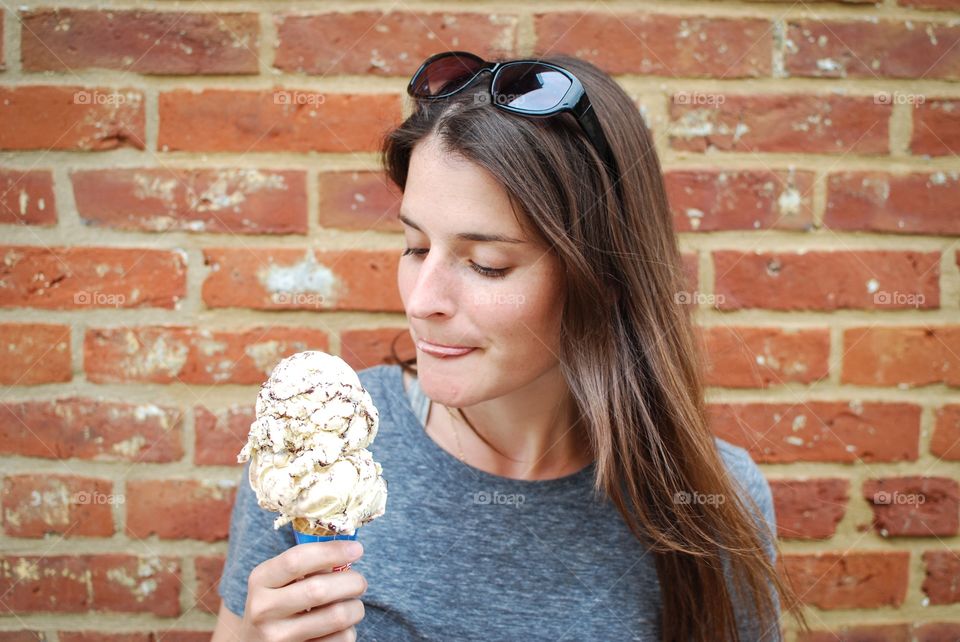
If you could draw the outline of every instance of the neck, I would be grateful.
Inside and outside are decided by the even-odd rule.
[[[585,426],[574,424],[574,401],[557,367],[525,386],[503,396],[460,409],[464,416],[455,411],[446,414],[452,429],[459,431],[460,440],[467,463],[497,475],[518,479],[548,479],[574,474],[593,460],[585,439]]]

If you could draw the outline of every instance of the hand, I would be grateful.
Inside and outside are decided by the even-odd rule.
[[[355,624],[364,618],[364,605],[358,597],[366,591],[367,583],[362,574],[350,569],[335,571],[331,569],[349,564],[362,556],[362,545],[356,541],[333,540],[297,545],[258,565],[250,574],[242,629],[244,642],[299,642],[314,640],[353,642],[356,638]],[[356,549],[354,556],[349,553],[354,545]]]

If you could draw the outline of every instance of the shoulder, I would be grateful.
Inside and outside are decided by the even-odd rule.
[[[720,453],[733,480],[740,488],[743,493],[755,502],[760,512],[760,517],[775,534],[776,530],[776,519],[771,488],[762,471],[745,449],[734,445],[715,436],[715,442]],[[749,505],[749,501],[744,502],[753,510]]]

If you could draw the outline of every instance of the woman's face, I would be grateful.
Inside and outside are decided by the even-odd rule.
[[[414,147],[400,210],[408,252],[399,260],[398,285],[416,349],[419,384],[429,398],[449,407],[465,407],[510,393],[538,379],[557,366],[560,323],[563,301],[562,277],[557,257],[518,224],[506,192],[486,169],[464,159],[443,154],[432,137]],[[436,356],[423,349],[420,340],[444,345],[476,348],[463,356]],[[523,243],[475,240],[464,235],[503,235]]]

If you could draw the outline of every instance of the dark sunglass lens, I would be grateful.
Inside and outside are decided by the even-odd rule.
[[[493,91],[497,102],[511,107],[533,111],[545,111],[558,106],[573,83],[566,75],[552,68],[536,63],[520,63],[506,66],[502,68],[493,87]]]
[[[412,92],[414,96],[423,97],[438,96],[453,92],[463,87],[482,67],[482,61],[462,56],[446,56],[429,63],[418,75],[413,82]]]

